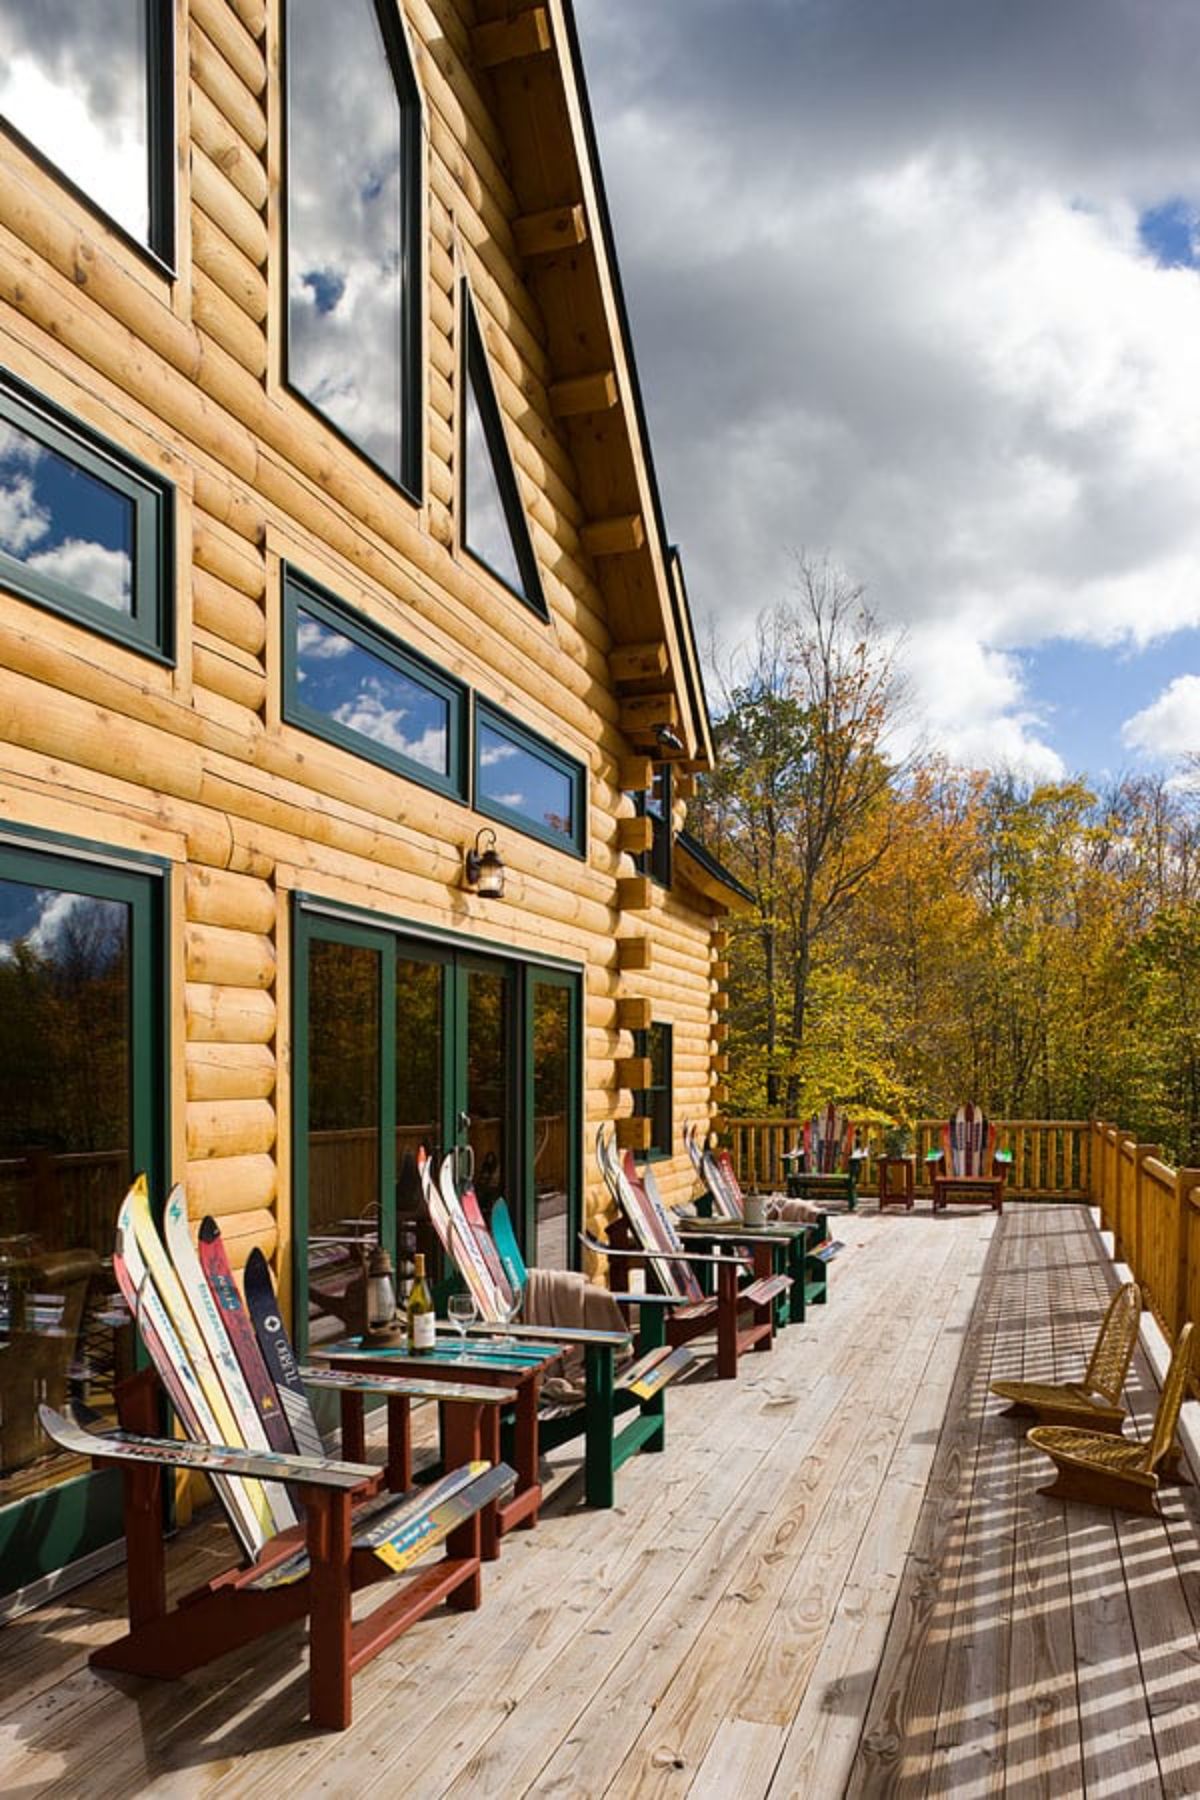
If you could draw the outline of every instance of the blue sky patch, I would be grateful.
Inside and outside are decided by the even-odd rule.
[[[1125,652],[1061,639],[1022,654],[1027,699],[1045,723],[1035,734],[1062,756],[1069,774],[1086,771],[1093,780],[1148,767],[1147,760],[1122,742],[1122,724],[1154,702],[1176,676],[1200,673],[1200,629],[1178,631],[1142,649]]]
[[[1200,262],[1200,213],[1194,203],[1175,198],[1160,206],[1144,212],[1139,219],[1139,235],[1144,246],[1161,266],[1169,268],[1196,268]]]
[[[346,284],[345,277],[336,271],[325,269],[315,269],[306,272],[302,278],[304,284],[312,292],[319,315],[331,314],[338,305],[345,291]]]

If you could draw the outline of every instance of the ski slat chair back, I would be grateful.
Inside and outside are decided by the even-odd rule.
[[[118,1430],[78,1408],[72,1418],[44,1407],[42,1426],[57,1443],[122,1472],[130,1627],[125,1635],[91,1653],[92,1666],[159,1678],[177,1678],[285,1623],[309,1619],[309,1712],[314,1724],[341,1729],[351,1722],[351,1673],[444,1600],[457,1610],[474,1609],[480,1601],[480,1512],[511,1486],[512,1470],[480,1459],[482,1407],[505,1403],[505,1392],[461,1386],[452,1397],[428,1384],[394,1379],[348,1381],[299,1368],[286,1335],[267,1265],[247,1271],[244,1303],[214,1221],[203,1221],[198,1251],[189,1231],[184,1190],[173,1189],[165,1211],[165,1241],[153,1220],[146,1178],[139,1176],[121,1205],[113,1270],[150,1358],[150,1365],[117,1386]],[[441,1482],[419,1493],[385,1491],[384,1472],[366,1462],[325,1457],[304,1382],[341,1390],[344,1417],[353,1417],[365,1390],[385,1395],[407,1445],[407,1408],[412,1398],[452,1399],[450,1438],[457,1455]],[[167,1609],[162,1518],[162,1469],[189,1468],[208,1475],[241,1551],[240,1562]],[[356,1625],[350,1621],[353,1592],[409,1568],[418,1557],[444,1543],[445,1555]],[[188,1439],[158,1436],[164,1390]],[[407,1456],[389,1450],[387,1474],[412,1488]]]
[[[785,1153],[784,1160],[793,1166],[787,1177],[788,1195],[795,1198],[814,1200],[843,1199],[849,1211],[856,1211],[859,1157],[854,1148],[854,1126],[847,1113],[832,1101],[804,1121],[799,1148]]]
[[[842,1174],[847,1166],[853,1145],[853,1126],[841,1109],[831,1102],[805,1122],[803,1134],[805,1172],[818,1175]]]
[[[1039,1425],[1028,1432],[1028,1442],[1049,1456],[1055,1465],[1055,1479],[1037,1491],[1051,1497],[1117,1508],[1149,1516],[1161,1516],[1158,1495],[1162,1480],[1183,1480],[1182,1451],[1177,1439],[1179,1417],[1191,1374],[1193,1324],[1185,1323],[1177,1337],[1150,1433],[1143,1442],[1133,1442],[1107,1432],[1079,1429],[1070,1425]]]
[[[930,1153],[926,1160],[930,1170],[933,1210],[943,1210],[950,1198],[977,1204],[989,1204],[999,1213],[1003,1208],[1003,1191],[1008,1164],[996,1151],[996,1129],[980,1107],[968,1102],[958,1108],[943,1128],[941,1149]]]
[[[595,1139],[596,1161],[617,1209],[604,1242],[584,1236],[586,1247],[607,1259],[610,1287],[620,1296],[629,1293],[629,1268],[641,1265],[648,1288],[635,1298],[642,1314],[656,1304],[662,1304],[667,1342],[673,1345],[686,1344],[715,1328],[717,1337],[717,1374],[722,1379],[736,1378],[739,1356],[749,1351],[769,1351],[773,1340],[775,1300],[791,1288],[791,1278],[783,1274],[757,1274],[743,1284],[745,1265],[738,1255],[695,1251],[684,1242],[652,1179],[638,1174],[631,1152],[621,1157],[614,1136],[601,1125]],[[707,1272],[716,1292],[706,1292],[699,1271]]]
[[[1042,1382],[1007,1378],[991,1382],[991,1392],[1009,1402],[1003,1416],[1032,1417],[1046,1425],[1076,1425],[1089,1430],[1120,1435],[1127,1415],[1121,1396],[1136,1346],[1142,1305],[1141,1291],[1135,1282],[1126,1282],[1115,1290],[1107,1307],[1084,1375],[1080,1381]]]
[[[700,1144],[696,1127],[685,1122],[682,1135],[685,1147],[697,1178],[703,1186],[711,1202],[714,1217],[735,1221],[744,1220],[743,1196],[735,1177],[732,1183],[726,1178],[732,1171],[732,1162],[720,1163],[709,1148]]]
[[[427,1158],[420,1168],[429,1216],[445,1252],[470,1290],[484,1324],[503,1323],[522,1337],[567,1344],[582,1367],[582,1384],[568,1377],[540,1409],[538,1429],[541,1448],[551,1450],[583,1434],[585,1440],[584,1495],[588,1506],[603,1508],[615,1504],[615,1474],[637,1451],[665,1448],[665,1397],[667,1388],[694,1364],[687,1348],[666,1346],[661,1340],[641,1345],[641,1353],[618,1368],[618,1358],[629,1351],[632,1341],[624,1319],[616,1329],[588,1328],[582,1315],[588,1310],[586,1294],[579,1294],[580,1318],[577,1327],[530,1316],[530,1299],[553,1287],[560,1310],[571,1306],[571,1291],[585,1286],[580,1277],[536,1272],[532,1283],[504,1198],[496,1198],[486,1221],[472,1184],[457,1185],[453,1155],[445,1157],[435,1180]],[[509,1323],[513,1295],[525,1295],[525,1323],[518,1327]],[[618,1432],[615,1421],[627,1414],[635,1415]]]

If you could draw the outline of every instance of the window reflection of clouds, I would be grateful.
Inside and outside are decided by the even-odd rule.
[[[449,773],[449,709],[446,702],[344,635],[334,631],[312,616],[301,612],[297,614],[296,667],[306,707],[428,769],[444,775]]]
[[[522,814],[538,825],[570,840],[573,836],[573,785],[570,777],[523,748],[509,743],[484,723],[479,725],[479,793],[484,800]]]
[[[467,549],[518,593],[524,593],[524,584],[515,551],[473,382],[467,381],[465,399],[466,447],[465,500],[465,541]]]
[[[402,139],[400,106],[373,0],[341,0],[333,30],[327,0],[290,0],[287,16],[289,143],[288,175],[289,379],[357,445],[392,476],[401,477],[402,339]]]
[[[136,508],[130,500],[8,422],[0,426],[0,549],[32,571],[53,578],[113,610],[129,615],[132,609],[132,579]]]
[[[0,112],[135,238],[146,244],[150,237],[150,207],[146,0],[50,0],[0,0]]]
[[[24,883],[0,880],[0,963],[13,963],[21,950],[45,963],[70,957],[77,964],[82,957],[93,969],[112,965],[124,952],[129,910],[125,904],[56,889],[41,889]]]

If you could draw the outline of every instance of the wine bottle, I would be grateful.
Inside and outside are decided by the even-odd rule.
[[[425,1255],[417,1251],[415,1257],[414,1276],[408,1299],[407,1315],[409,1348],[411,1353],[420,1354],[432,1351],[436,1344],[435,1310],[425,1275]]]

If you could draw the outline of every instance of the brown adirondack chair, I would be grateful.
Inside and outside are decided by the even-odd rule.
[[[215,1306],[179,1276],[179,1267],[150,1224],[145,1179],[139,1176],[120,1211],[116,1257],[151,1363],[116,1389],[120,1432],[106,1431],[98,1417],[40,1407],[41,1429],[62,1447],[120,1472],[123,1484],[129,1631],[91,1653],[91,1665],[159,1679],[177,1678],[294,1621],[309,1621],[309,1711],[313,1724],[341,1730],[351,1722],[351,1675],[442,1602],[457,1611],[477,1608],[481,1595],[480,1512],[511,1485],[513,1470],[480,1459],[482,1409],[512,1401],[507,1391],[300,1371],[308,1383],[341,1390],[345,1419],[366,1391],[384,1396],[403,1443],[389,1444],[388,1469],[268,1446],[256,1424],[239,1442],[221,1443],[197,1429],[197,1420],[221,1416],[238,1430],[238,1383],[268,1395],[266,1412],[286,1423],[279,1442],[321,1441],[293,1385],[276,1386],[266,1366],[251,1372],[231,1318],[242,1306]],[[208,1474],[242,1551],[240,1560],[168,1608],[162,1524],[162,1471],[177,1467]],[[447,1403],[447,1475],[434,1491],[389,1493],[383,1484],[399,1476],[411,1487],[407,1407],[414,1397]],[[351,1618],[356,1591],[409,1568],[416,1556],[444,1542],[447,1551],[362,1618]],[[168,1394],[187,1439],[160,1437],[163,1390]],[[281,1325],[270,1330],[283,1368],[297,1369]],[[132,1260],[145,1256],[144,1276]]]
[[[968,1103],[960,1107],[943,1128],[941,1149],[932,1153],[925,1159],[933,1188],[932,1211],[944,1210],[950,1197],[976,1204],[988,1204],[999,1214],[1003,1209],[1003,1192],[1007,1171],[1007,1159],[996,1152],[996,1128],[978,1107]]]
[[[1054,1481],[1037,1490],[1047,1496],[1116,1508],[1150,1516],[1161,1516],[1157,1495],[1161,1479],[1180,1478],[1180,1451],[1176,1442],[1176,1429],[1191,1370],[1191,1345],[1193,1326],[1189,1321],[1178,1335],[1148,1439],[1142,1443],[1129,1442],[1104,1432],[1079,1430],[1070,1426],[1038,1426],[1028,1433],[1028,1442],[1046,1453],[1056,1465]]]
[[[1126,1415],[1121,1397],[1136,1345],[1142,1304],[1140,1288],[1132,1281],[1117,1288],[1110,1300],[1084,1374],[1081,1381],[1058,1383],[1003,1379],[991,1382],[991,1393],[1010,1402],[1003,1416],[1034,1417],[1040,1424],[1071,1426],[1120,1436]]]

